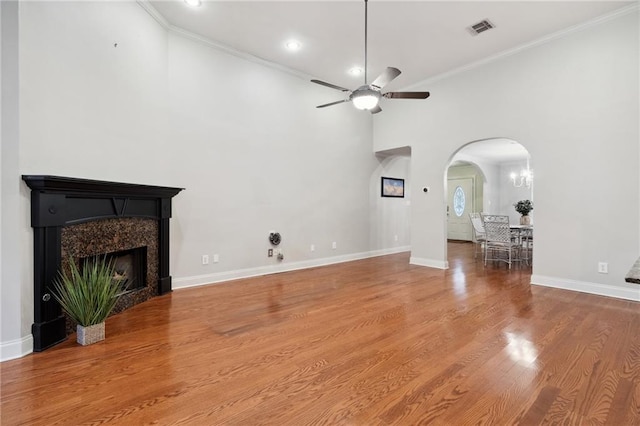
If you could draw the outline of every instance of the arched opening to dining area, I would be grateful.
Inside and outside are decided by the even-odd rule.
[[[499,265],[505,264],[510,268],[516,265],[530,267],[533,259],[533,206],[534,178],[531,157],[527,149],[517,141],[507,138],[492,138],[473,141],[463,145],[451,155],[444,174],[446,221],[446,235],[445,246],[448,254],[451,244],[474,244],[473,256],[476,262]],[[488,240],[485,219],[490,221],[491,240]],[[498,241],[494,241],[497,227],[503,235],[498,236]],[[454,266],[449,258],[450,267]]]

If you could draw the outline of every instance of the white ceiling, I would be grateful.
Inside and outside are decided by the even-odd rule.
[[[443,73],[527,44],[562,30],[607,14],[635,3],[631,1],[447,1],[394,1],[370,0],[368,4],[369,14],[369,83],[388,66],[398,67],[403,73],[385,89],[398,90]],[[352,89],[362,84],[365,76],[355,77],[347,72],[353,66],[364,66],[364,0],[304,1],[204,1],[200,8],[191,8],[181,0],[148,0],[150,4],[172,25],[222,45],[288,68],[299,73]],[[475,37],[466,29],[484,18],[489,20],[497,27]],[[292,38],[302,42],[302,48],[294,53],[287,51],[283,44]]]
[[[396,1],[370,0],[368,4],[368,83],[390,65],[399,68],[403,73],[383,91],[402,89],[430,78],[535,42],[580,24],[611,14],[620,9],[633,5],[637,1],[547,1],[541,0],[519,1]],[[146,8],[149,4],[176,30],[194,34],[224,48],[264,60],[308,78],[314,78],[352,89],[364,84],[364,76],[354,77],[347,72],[354,66],[364,67],[364,0],[303,1],[222,1],[204,0],[201,8],[188,7],[183,0],[139,0]],[[527,158],[528,152],[520,145],[508,140],[498,140],[467,146],[460,153],[493,162],[512,161]],[[471,35],[468,27],[484,19],[491,21],[495,28],[479,35]],[[293,53],[285,49],[285,42],[293,38],[301,42],[303,48]],[[321,98],[318,103],[329,102],[331,98]],[[335,101],[344,96],[336,91]]]

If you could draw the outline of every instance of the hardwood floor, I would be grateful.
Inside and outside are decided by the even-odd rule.
[[[485,268],[480,260],[474,261],[472,244],[449,244],[450,269],[446,271],[409,265],[407,253],[178,291],[151,300],[107,320],[107,341],[86,347],[77,346],[74,338],[45,352],[2,363],[1,425],[141,425],[145,424],[242,425],[419,425],[512,425],[564,424],[569,425],[640,425],[640,307],[638,303],[530,285],[530,267],[516,267],[509,272],[504,264]]]

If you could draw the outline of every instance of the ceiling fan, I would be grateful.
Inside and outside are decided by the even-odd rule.
[[[379,101],[381,97],[392,99],[424,99],[429,98],[430,92],[391,92],[381,93],[381,89],[397,77],[402,72],[398,69],[393,67],[387,67],[371,84],[367,84],[367,18],[368,0],[364,0],[365,4],[365,51],[364,84],[353,91],[336,85],[319,80],[313,79],[311,82],[348,93],[348,97],[345,99],[317,106],[316,108],[322,108],[346,102],[352,102],[355,107],[362,110],[367,110],[374,114],[378,113],[382,110],[379,105]]]

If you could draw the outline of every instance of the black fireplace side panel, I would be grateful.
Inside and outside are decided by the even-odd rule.
[[[169,246],[169,220],[171,216],[171,199],[162,199],[160,205],[159,238],[159,294],[161,295],[170,292],[172,287],[169,266],[169,259],[170,255]]]
[[[53,300],[49,286],[57,275],[61,260],[61,227],[34,227],[34,322],[32,329],[35,351],[40,351],[66,340],[65,320],[59,304]]]

